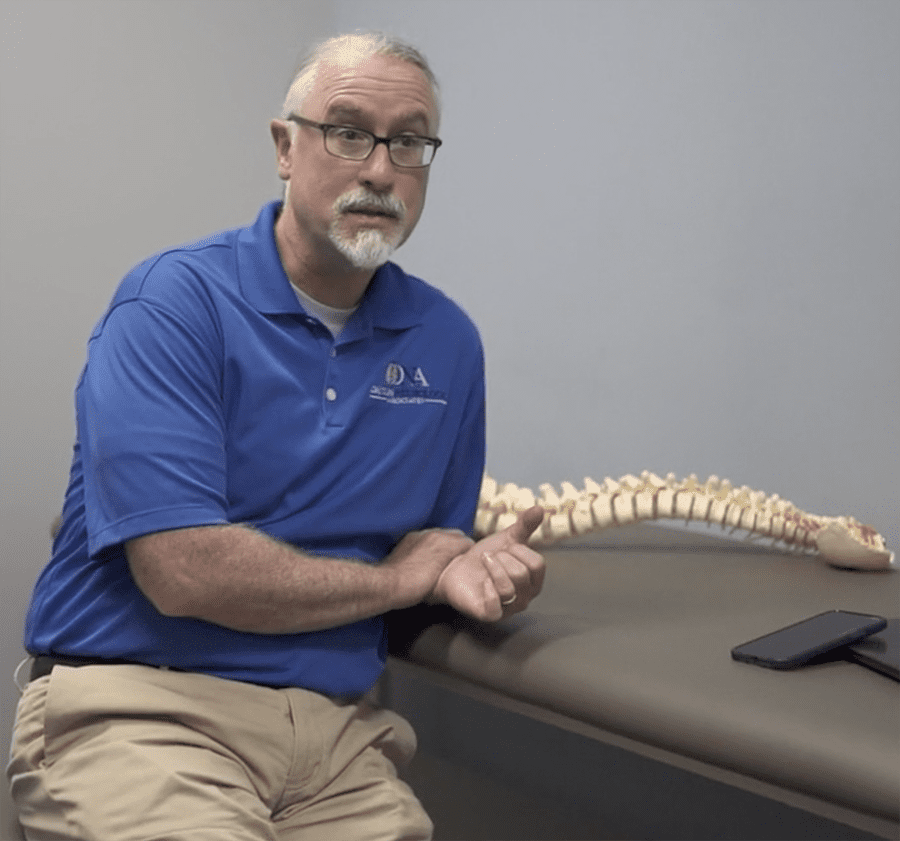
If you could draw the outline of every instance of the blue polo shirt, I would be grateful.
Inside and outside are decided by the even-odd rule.
[[[264,684],[299,686],[326,693],[363,692],[379,677],[385,657],[384,623],[380,617],[325,631],[284,635],[251,634],[192,619],[163,617],[141,593],[130,575],[122,543],[151,532],[207,524],[245,523],[311,554],[378,563],[405,533],[431,526],[471,530],[484,464],[484,365],[479,335],[468,317],[442,293],[389,262],[377,271],[358,308],[337,340],[302,308],[282,268],[273,237],[277,202],[264,206],[255,224],[154,256],[134,269],[124,280],[89,340],[87,361],[76,390],[77,437],[61,527],[48,564],[39,577],[26,621],[25,644],[30,653],[127,659]]]

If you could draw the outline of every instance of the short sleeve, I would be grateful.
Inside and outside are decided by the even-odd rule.
[[[429,527],[456,528],[471,535],[485,466],[485,445],[486,425],[484,359],[480,341],[473,327],[474,340],[477,353],[473,362],[468,393],[451,460],[443,479],[438,499],[429,519]]]
[[[87,362],[77,392],[78,431],[84,469],[85,509],[91,556],[140,534],[195,525],[227,522],[225,438],[221,392],[221,344],[214,319],[203,307],[170,308],[153,301],[135,299],[115,304],[95,331],[89,344]]]

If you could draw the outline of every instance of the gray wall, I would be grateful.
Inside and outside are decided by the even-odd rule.
[[[444,83],[443,147],[432,172],[428,210],[398,262],[447,290],[479,322],[489,356],[489,471],[497,478],[530,485],[641,471],[715,474],[781,495],[815,513],[854,514],[900,544],[896,491],[900,282],[900,5],[893,0],[671,1],[388,0],[358,2],[40,0],[2,3],[0,242],[3,553],[0,743],[8,740],[16,694],[8,677],[21,657],[21,622],[33,579],[47,558],[47,529],[65,489],[73,431],[71,391],[84,357],[86,336],[123,272],[155,249],[251,220],[260,204],[279,192],[267,126],[300,53],[310,41],[331,32],[367,26],[393,30],[424,47]]]
[[[900,392],[900,236],[900,4],[893,2],[677,2],[392,2],[335,4],[338,26],[391,26],[425,45],[442,75],[446,104],[442,147],[432,175],[430,204],[421,229],[405,248],[404,263],[447,289],[470,310],[484,333],[489,364],[489,469],[497,478],[532,485],[641,471],[714,474],[782,496],[815,513],[853,514],[897,538],[897,409]]]

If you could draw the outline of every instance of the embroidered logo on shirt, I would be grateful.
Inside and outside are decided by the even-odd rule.
[[[391,362],[386,367],[384,374],[384,385],[372,385],[369,394],[370,398],[379,400],[393,404],[412,404],[437,403],[447,405],[446,393],[440,390],[430,388],[429,382],[422,368],[418,366],[408,366],[395,362]]]

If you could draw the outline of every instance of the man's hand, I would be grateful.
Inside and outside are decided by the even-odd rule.
[[[392,586],[396,593],[409,591],[408,606],[424,600],[436,585],[438,578],[452,561],[474,545],[473,540],[459,530],[434,528],[407,533],[382,562],[380,568],[385,571],[392,571],[395,577]]]
[[[448,604],[466,614],[482,621],[495,621],[525,609],[541,590],[544,578],[545,567],[543,557],[526,545],[528,538],[541,523],[545,512],[540,506],[535,506],[522,513],[513,525],[476,543],[450,562],[438,579],[430,600]]]

